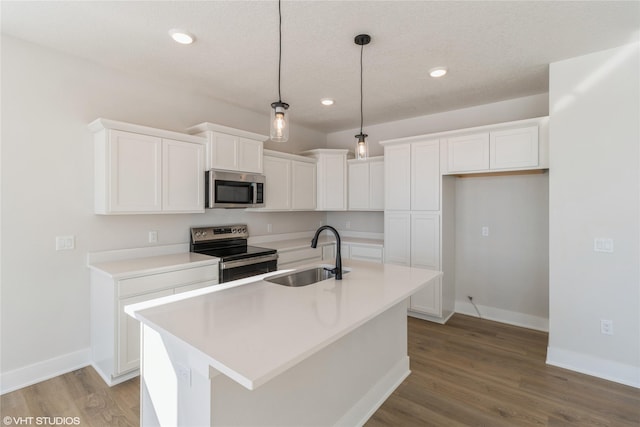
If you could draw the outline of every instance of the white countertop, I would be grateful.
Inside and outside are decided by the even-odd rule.
[[[303,287],[293,288],[265,282],[263,278],[281,273],[285,270],[142,303],[126,306],[125,311],[162,334],[169,334],[185,344],[209,365],[249,389],[256,388],[407,298],[442,273],[437,271],[392,265],[345,260],[344,267],[352,270],[339,281],[331,279]],[[319,265],[313,263],[298,269]]]
[[[140,275],[145,275],[161,273],[181,269],[191,268],[215,264],[219,262],[218,258],[191,252],[184,252],[172,254],[113,261],[100,262],[89,264],[90,268],[107,275],[115,279],[134,277]]]

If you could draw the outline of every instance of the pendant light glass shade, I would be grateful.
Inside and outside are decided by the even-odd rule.
[[[356,136],[357,140],[356,145],[355,158],[358,160],[363,160],[367,159],[368,155],[368,146],[365,139],[368,135],[364,134],[359,134],[357,135]]]
[[[276,142],[286,142],[289,137],[289,114],[287,110],[289,105],[280,101],[271,104],[271,112],[270,140]]]
[[[287,111],[290,105],[282,101],[281,96],[281,74],[282,52],[282,25],[281,0],[278,1],[279,25],[279,35],[278,80],[278,101],[271,103],[270,123],[270,140],[276,142],[284,142],[288,141],[289,135],[289,114]]]
[[[368,135],[363,133],[363,60],[362,62],[364,45],[368,44],[371,40],[370,36],[366,34],[361,34],[355,37],[354,42],[361,47],[360,62],[360,119],[361,117],[360,126],[360,133],[354,136],[357,138],[355,159],[364,160],[368,158],[368,146],[366,142],[366,138]]]

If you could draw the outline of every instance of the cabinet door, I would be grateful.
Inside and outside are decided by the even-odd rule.
[[[265,185],[265,209],[282,210],[287,210],[291,208],[291,161],[289,160],[276,157],[265,156],[264,161],[264,172],[266,180]]]
[[[238,165],[237,161],[238,157],[238,137],[231,135],[212,131],[210,159],[211,168],[229,170],[238,170]]]
[[[138,368],[140,360],[140,322],[131,317],[124,312],[124,306],[131,304],[141,302],[173,294],[173,289],[165,290],[122,299],[118,300],[118,320],[117,357],[116,370],[115,374],[119,375]]]
[[[385,228],[384,232],[385,240],[384,244],[385,260],[386,263],[396,264],[409,266],[411,262],[411,215],[408,213],[385,212]]]
[[[248,172],[263,173],[263,142],[251,139],[240,137],[237,138],[238,150],[238,170]]]
[[[491,132],[490,137],[490,169],[502,169],[521,168],[538,166],[538,126],[532,126],[530,127]]]
[[[384,161],[377,161],[369,163],[369,210],[384,210]]]
[[[317,196],[316,189],[316,163],[301,162],[293,160],[291,163],[292,170],[291,191],[291,205],[292,209],[301,210],[314,210],[316,207]]]
[[[359,260],[379,263],[383,262],[383,246],[364,245],[352,243],[350,250],[350,258],[354,260]]]
[[[317,167],[321,169],[318,174],[318,209],[325,210],[346,210],[346,196],[347,184],[346,157],[342,154],[323,154],[319,161]]]
[[[384,194],[385,210],[410,210],[411,206],[411,194],[410,190],[411,180],[411,148],[409,144],[403,145],[384,147],[384,183],[385,189]]]
[[[439,229],[440,231],[439,215],[435,214],[411,214],[411,266],[439,270],[440,262],[439,256],[440,250]]]
[[[440,191],[440,171],[439,140],[428,141],[411,144],[411,210],[439,211]]]
[[[369,188],[370,186],[369,163],[359,161],[361,162],[348,162],[348,204],[350,210],[365,210],[369,209],[370,203],[370,195]]]
[[[438,278],[430,283],[422,289],[414,294],[410,298],[410,310],[436,317],[442,317],[442,311],[441,278]]]
[[[322,260],[333,265],[335,265],[336,253],[336,243],[322,246]]]
[[[439,270],[440,266],[440,249],[439,232],[440,228],[439,215],[433,214],[411,214],[411,230],[412,234],[411,245],[411,266]],[[438,317],[441,316],[441,283],[439,279],[433,282],[410,298],[410,308],[411,310]]]
[[[204,212],[204,145],[174,140],[163,139],[162,195],[162,206],[164,211],[181,212]]]
[[[447,164],[449,173],[454,172],[465,172],[487,170],[489,169],[489,133],[483,133],[450,138],[447,141],[447,148],[448,160]]]
[[[126,213],[157,212],[161,210],[162,142],[160,138],[116,130],[110,130],[109,154],[110,158],[109,165],[110,172],[109,187],[109,212]]]

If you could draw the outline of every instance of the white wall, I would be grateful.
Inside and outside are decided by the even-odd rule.
[[[489,318],[540,330],[548,330],[548,259],[549,253],[548,228],[548,173],[532,175],[456,178],[455,260],[456,288],[456,311],[476,315],[475,310],[468,301],[467,296],[472,296],[483,318]],[[483,237],[481,231],[484,226],[489,227],[489,236]]]
[[[81,361],[89,345],[89,273],[86,267],[86,253],[92,251],[148,246],[147,230],[158,230],[159,245],[188,242],[190,226],[247,222],[252,235],[266,234],[266,223],[272,223],[274,233],[315,230],[324,213],[251,213],[235,211],[209,211],[205,214],[183,215],[101,216],[93,214],[93,143],[87,124],[96,118],[101,117],[177,131],[204,121],[208,121],[268,135],[268,102],[263,115],[221,103],[197,94],[183,92],[167,84],[118,71],[8,37],[2,37],[2,227],[1,370],[2,374],[28,367],[44,372],[52,366],[64,369],[65,360]],[[294,152],[325,146],[325,134],[293,125],[291,142],[271,148]],[[75,235],[76,250],[55,252],[54,240],[57,235]],[[58,362],[46,363],[59,356]]]
[[[622,47],[550,64],[550,279],[550,329],[548,362],[557,365],[640,387],[640,193],[640,43]],[[594,253],[594,239],[598,237],[612,238],[614,242],[614,253]],[[600,319],[613,320],[613,335],[600,334]]]

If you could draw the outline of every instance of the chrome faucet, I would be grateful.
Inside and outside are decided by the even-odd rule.
[[[316,248],[319,235],[324,229],[329,230],[333,232],[336,238],[336,254],[335,269],[326,269],[334,274],[336,280],[342,280],[342,271],[341,248],[341,240],[338,232],[335,228],[325,225],[318,228],[311,242],[311,247]]]

